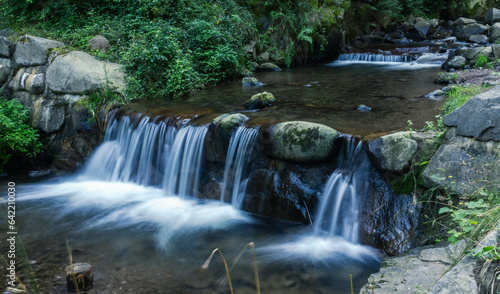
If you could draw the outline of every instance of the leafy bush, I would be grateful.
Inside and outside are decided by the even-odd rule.
[[[37,131],[27,124],[29,117],[29,111],[15,99],[11,100],[7,100],[0,97],[0,171],[4,170],[7,163],[14,157],[34,157],[41,151],[42,145],[38,140],[39,134],[38,136]]]

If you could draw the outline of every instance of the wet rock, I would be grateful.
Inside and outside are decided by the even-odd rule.
[[[31,36],[22,36],[16,44],[16,48],[13,55],[13,59],[17,66],[22,66],[26,67],[31,66],[45,65],[48,61],[48,57],[51,50],[56,48],[60,48],[64,46],[64,44],[60,42],[52,40]]]
[[[438,187],[451,193],[466,194],[472,193],[484,188],[488,189],[492,184],[497,182],[500,177],[500,143],[492,141],[486,142],[482,142],[474,139],[456,135],[456,128],[450,128],[446,134],[446,141],[441,145],[436,153],[432,158],[423,173],[424,182],[427,187]]]
[[[256,78],[252,77],[244,77],[242,80],[242,86],[257,86],[261,84]]]
[[[259,68],[260,71],[281,71],[281,68],[275,64],[270,62],[266,62],[266,63],[261,64]]]
[[[500,87],[496,87],[479,95],[468,101],[461,107],[452,112],[443,119],[443,123],[447,126],[457,128],[456,133],[458,136],[472,137],[478,140],[485,141],[492,140],[500,142]]]
[[[276,101],[276,100],[273,94],[271,93],[266,92],[262,92],[254,95],[248,100],[244,103],[245,108],[248,109],[258,109],[267,107],[271,105]]]
[[[463,69],[467,62],[466,58],[462,56],[453,56],[443,63],[442,68],[448,71],[450,69]],[[441,82],[442,79],[441,78],[439,83],[442,83],[444,82],[444,80]]]
[[[10,59],[2,58],[0,58],[0,86],[4,84],[7,80],[9,77],[10,73],[12,69],[11,67],[11,63]]]
[[[310,163],[328,160],[333,154],[334,146],[334,142],[339,136],[337,131],[324,125],[314,123],[299,121],[294,121],[276,124],[266,129],[269,140],[269,145],[268,152],[272,157],[291,162]]]
[[[492,25],[497,22],[500,21],[500,10],[496,8],[492,8],[484,15],[484,19],[486,24]]]
[[[369,142],[369,151],[376,161],[378,167],[382,170],[396,172],[403,172],[409,165],[413,157],[417,151],[418,143],[409,137],[409,132],[400,132],[384,136]]]
[[[102,52],[106,52],[110,50],[111,48],[111,46],[109,42],[105,37],[101,35],[97,35],[89,40],[88,43],[90,49],[93,50],[97,50]]]
[[[267,52],[263,52],[265,53],[261,53],[258,57],[258,60],[263,63],[267,63],[268,62],[270,58],[270,54]]]
[[[464,28],[460,30],[455,33],[456,38],[461,41],[465,41],[473,35],[478,35],[483,33],[487,31],[487,27],[484,25],[476,23],[472,23],[474,24],[469,24],[464,27]]]
[[[476,20],[462,17],[459,17],[457,20],[452,23],[452,26],[455,27],[461,25],[467,25],[472,24],[477,22]]]
[[[469,42],[471,42],[483,45],[488,43],[489,40],[487,36],[483,35],[471,35],[468,39]]]
[[[414,25],[414,29],[416,30],[424,36],[425,36],[429,35],[433,33],[433,30],[430,28],[434,28],[434,27],[430,21],[421,20]]]
[[[11,43],[4,37],[0,37],[0,58],[10,58],[10,49]]]
[[[489,38],[490,42],[495,43],[499,40],[500,40],[500,23],[495,23],[495,24],[491,26],[489,30],[490,34]]]
[[[466,58],[469,65],[474,65],[479,57],[481,56],[485,56],[487,58],[491,58],[493,52],[492,47],[488,46],[489,47],[484,47],[466,48],[458,50],[457,55],[464,56],[462,57]]]
[[[47,133],[51,133],[60,130],[64,122],[66,111],[66,104],[54,99],[46,99],[40,98],[35,102],[32,111],[32,119],[31,123],[33,127],[40,129]]]
[[[367,112],[372,110],[373,109],[363,104],[359,105],[358,106],[356,109],[361,112]]]
[[[235,129],[248,120],[248,117],[242,114],[236,113],[238,114],[223,114],[214,119],[210,125],[204,143],[204,149],[203,156],[208,162],[217,163],[224,163],[231,136]]]
[[[57,56],[53,62],[48,68],[46,78],[46,82],[50,90],[56,93],[81,94],[94,91],[110,90],[119,93],[124,93],[125,89],[125,76],[120,64],[100,61],[86,53],[78,51],[73,51],[67,54]]]
[[[439,100],[443,98],[445,94],[445,92],[441,90],[438,89],[430,93],[425,95],[424,97],[434,100]]]

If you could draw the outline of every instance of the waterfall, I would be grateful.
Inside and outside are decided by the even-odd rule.
[[[141,185],[161,187],[171,195],[186,196],[194,196],[199,174],[203,142],[207,131],[206,126],[196,127],[187,125],[182,127],[178,130],[167,121],[156,122],[147,116],[142,117],[137,123],[132,122],[130,117],[126,116],[109,124],[103,141],[89,161],[84,169],[83,176],[111,182],[129,182]]]
[[[362,145],[361,141],[357,142],[351,137],[342,147],[338,162],[338,167],[329,178],[322,195],[317,213],[314,222],[314,235],[321,236],[325,235],[330,237],[339,236],[352,243],[357,243],[358,239],[359,221],[358,222],[359,199],[362,194],[366,191],[368,180],[366,172],[369,162]]]
[[[221,201],[230,201],[234,208],[240,208],[245,194],[248,172],[247,170],[250,165],[250,159],[255,141],[259,130],[239,126],[231,137],[226,158],[222,190],[221,197]]]
[[[415,61],[414,57],[407,55],[386,55],[382,54],[360,53],[349,53],[347,54],[339,54],[338,60],[344,61],[357,62],[378,62],[407,63]]]

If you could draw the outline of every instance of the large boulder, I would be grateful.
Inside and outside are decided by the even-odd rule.
[[[480,190],[484,188],[489,188],[493,185],[498,185],[498,179],[500,179],[500,143],[492,141],[484,142],[469,138],[456,135],[456,128],[450,128],[447,133],[447,140],[438,150],[432,158],[423,173],[424,180],[426,187],[438,187],[451,193],[466,194],[472,193]]]
[[[236,128],[244,123],[244,122],[248,121],[248,117],[242,114],[238,113],[236,114],[223,114],[214,119],[211,124],[215,126],[216,128],[220,128],[225,134],[230,135]]]
[[[499,21],[500,21],[500,10],[496,8],[493,8],[489,10],[484,16],[485,23],[491,25]]]
[[[0,58],[0,86],[1,88],[2,84],[6,82],[9,77],[11,70],[11,63],[10,59],[2,58]]]
[[[270,156],[286,161],[301,163],[310,163],[324,161],[330,159],[333,154],[335,140],[339,137],[339,133],[335,130],[327,126],[315,123],[299,121],[293,121],[289,122],[285,122],[274,125],[268,128],[264,137],[268,137],[269,142],[267,151]]]
[[[57,41],[31,36],[22,36],[16,44],[16,48],[14,52],[13,57],[15,64],[19,67],[25,67],[32,66],[45,65],[48,61],[48,57],[51,50],[52,49],[63,47],[65,45],[62,43]]]
[[[467,25],[471,24],[476,23],[476,20],[462,17],[459,17],[457,20],[452,23],[452,26],[455,27],[461,25]]]
[[[268,106],[269,106],[276,101],[276,100],[273,94],[271,93],[266,92],[262,92],[254,95],[248,100],[244,103],[245,108],[250,109],[257,109],[264,108]]]
[[[400,132],[384,136],[369,142],[369,151],[374,158],[378,167],[383,171],[400,172],[408,168],[414,155],[417,153],[418,143],[414,140],[410,138],[410,132]]]
[[[422,35],[423,37],[433,33],[432,29],[434,28],[433,24],[429,21],[428,21],[423,20],[418,22],[414,25],[414,29]]]
[[[67,105],[56,99],[46,99],[40,98],[35,102],[31,111],[32,115],[32,119],[31,123],[34,128],[38,128],[47,133],[51,133],[60,130],[64,122],[65,118]]]
[[[125,76],[120,64],[100,61],[86,53],[78,51],[74,51],[67,54],[57,56],[47,70],[47,84],[50,90],[56,93],[81,94],[89,92],[108,90],[123,94],[125,90]]]
[[[490,38],[489,36],[490,42],[494,43],[498,40],[500,39],[500,23],[496,23],[489,28]]]
[[[457,31],[455,35],[456,36],[458,40],[464,41],[471,37],[472,35],[476,35],[481,34],[487,31],[487,27],[484,25],[476,23],[472,23],[474,24],[470,24],[466,25],[463,29]]]
[[[487,36],[485,35],[471,35],[468,39],[469,42],[471,42],[483,45],[488,43],[489,40]]]
[[[463,57],[467,59],[468,64],[472,65],[476,63],[477,59],[481,56],[485,56],[487,58],[491,58],[493,52],[492,47],[488,46],[489,47],[484,47],[466,48],[458,50],[457,55],[463,56]]]
[[[472,137],[479,140],[484,141],[492,140],[500,142],[500,86],[496,87],[479,95],[468,101],[461,107],[444,117],[443,122],[446,126],[457,128],[457,135],[468,137]]]
[[[10,58],[10,47],[11,43],[4,37],[0,37],[0,57],[6,58]]]

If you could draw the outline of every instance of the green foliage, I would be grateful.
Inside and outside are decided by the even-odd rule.
[[[478,94],[489,88],[485,86],[473,85],[454,85],[448,87],[446,92],[447,98],[445,102],[442,106],[442,115],[444,116],[450,113],[464,104]]]
[[[29,111],[21,104],[16,100],[7,100],[0,97],[0,172],[4,169],[6,164],[14,157],[34,157],[42,150],[42,145],[38,140],[39,136],[34,128],[28,125],[29,115]]]
[[[493,68],[493,65],[484,54],[481,54],[481,55],[477,57],[476,62],[474,66],[474,68]]]

